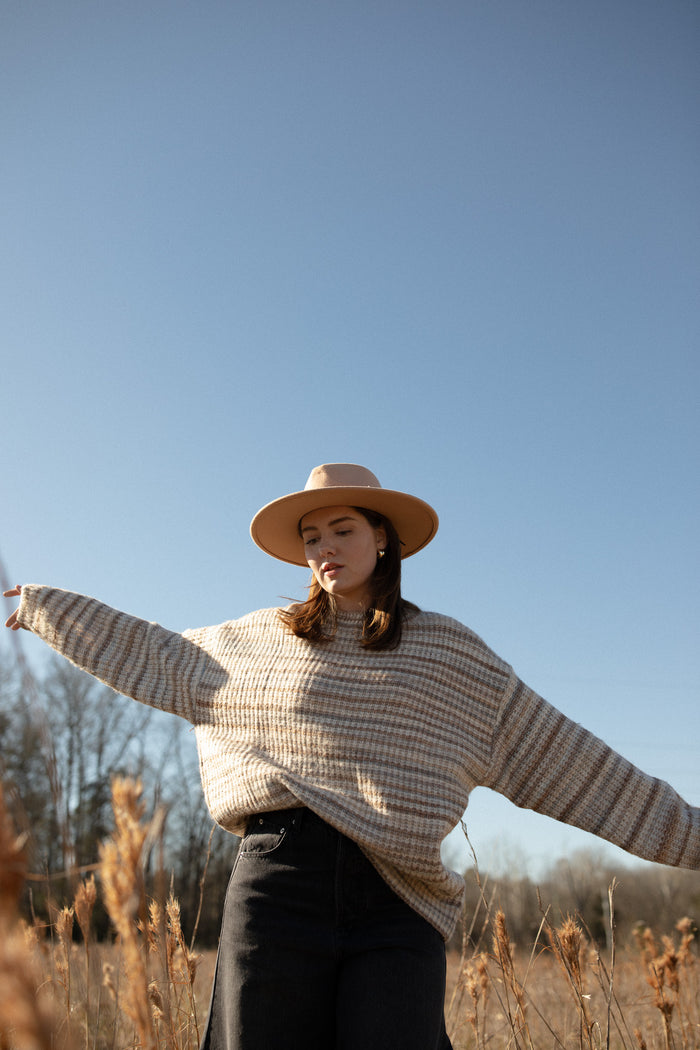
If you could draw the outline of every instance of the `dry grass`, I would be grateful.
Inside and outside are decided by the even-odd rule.
[[[216,953],[197,955],[182,933],[179,904],[170,893],[147,901],[143,877],[144,857],[155,828],[146,821],[138,783],[119,779],[113,784],[114,834],[102,847],[99,872],[76,884],[71,903],[56,904],[46,918],[27,925],[17,915],[25,874],[24,844],[11,825],[0,797],[0,1050],[196,1050],[200,1043]],[[488,915],[482,930],[474,931],[474,919],[465,923],[464,950],[448,957],[447,1018],[455,1050],[600,1050],[700,1050],[700,977],[694,926],[689,919],[680,920],[674,932],[656,941],[649,930],[638,930],[635,943],[620,951],[615,943],[614,884],[610,890],[610,950],[600,953],[574,916],[553,923],[545,907],[534,946],[526,950],[512,943],[506,917],[482,897]],[[92,923],[98,890],[112,923],[112,940],[97,943]]]
[[[610,889],[610,950],[602,953],[591,941],[581,924],[571,915],[555,926],[544,909],[537,941],[526,953],[517,949],[510,939],[505,915],[498,910],[482,933],[492,932],[490,949],[451,955],[448,961],[448,1026],[455,1050],[483,1050],[487,1047],[539,1050],[543,1047],[576,1050],[700,1050],[700,983],[695,929],[690,919],[680,919],[673,936],[664,936],[659,945],[649,929],[637,931],[634,944],[619,953],[615,940],[613,885]]]
[[[199,1046],[212,976],[212,963],[200,974],[200,958],[185,941],[181,925],[179,904],[170,894],[164,902],[146,900],[143,869],[144,853],[151,828],[146,821],[138,783],[117,779],[111,789],[116,831],[100,850],[99,880],[102,898],[112,924],[112,942],[96,944],[91,924],[98,891],[94,875],[78,884],[72,903],[52,907],[50,916],[29,926],[18,917],[17,906],[25,871],[22,843],[14,834],[0,796],[0,857],[2,861],[0,884],[0,1050],[183,1050]]]

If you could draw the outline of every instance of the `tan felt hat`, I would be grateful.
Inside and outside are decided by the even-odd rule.
[[[303,543],[298,531],[300,519],[310,511],[333,506],[353,506],[379,512],[391,521],[401,540],[403,558],[414,554],[430,542],[438,529],[438,516],[432,507],[422,500],[406,493],[382,488],[376,476],[365,467],[347,463],[318,465],[311,473],[303,490],[277,499],[263,507],[252,520],[250,530],[254,542],[263,550],[277,559],[297,565],[306,565]]]

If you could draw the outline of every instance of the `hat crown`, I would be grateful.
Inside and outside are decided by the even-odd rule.
[[[343,487],[358,487],[381,488],[380,483],[374,474],[365,467],[349,463],[332,463],[318,466],[312,470],[306,483],[304,491]]]

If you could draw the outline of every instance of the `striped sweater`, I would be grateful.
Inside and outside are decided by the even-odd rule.
[[[472,631],[453,619],[430,612],[413,613],[405,625],[400,647],[393,651],[366,651],[359,646],[360,616],[340,613],[336,637],[320,645],[295,637],[281,623],[276,609],[261,610],[221,625],[175,633],[75,593],[28,584],[22,590],[18,620],[64,656],[122,694],[185,718],[195,726],[203,789],[213,818],[227,830],[241,835],[251,814],[304,804],[357,843],[389,885],[447,938],[453,932],[463,897],[463,879],[442,864],[439,847],[444,837],[460,820],[475,785],[489,786],[514,802],[596,834],[641,857],[673,865],[700,869],[700,810],[685,803],[667,784],[646,775],[530,690]]]

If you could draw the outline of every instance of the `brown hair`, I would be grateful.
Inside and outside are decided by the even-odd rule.
[[[370,581],[371,596],[369,605],[364,614],[362,634],[360,644],[365,648],[373,650],[395,649],[400,643],[403,623],[407,613],[419,608],[401,597],[401,542],[391,521],[377,512],[359,507],[352,508],[362,515],[374,529],[384,528],[386,536],[385,555],[378,559]],[[279,612],[281,620],[296,636],[315,642],[330,641],[334,636],[337,628],[336,601],[314,578],[309,587],[309,595],[306,601]]]

